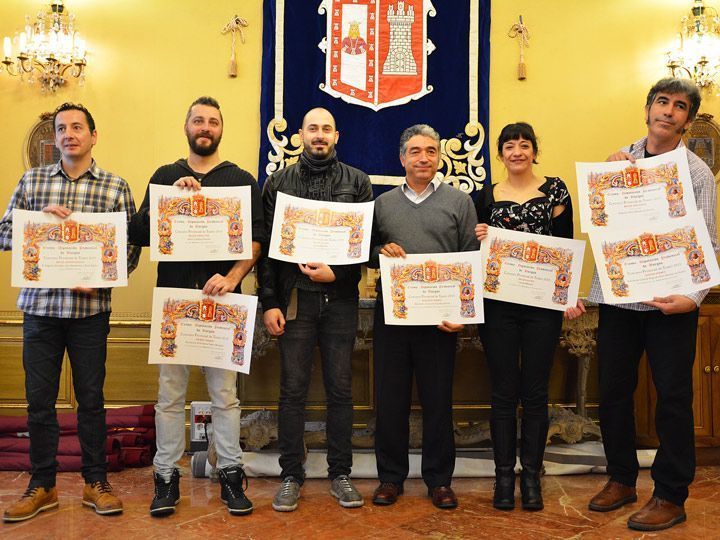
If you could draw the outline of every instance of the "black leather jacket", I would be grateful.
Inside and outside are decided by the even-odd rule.
[[[300,273],[297,264],[271,259],[267,256],[273,224],[277,192],[281,192],[297,197],[308,198],[308,176],[306,167],[300,162],[271,174],[265,181],[262,195],[267,239],[263,244],[263,255],[258,264],[258,277],[259,283],[258,296],[262,304],[263,311],[273,308],[279,308],[285,312],[296,278]],[[366,173],[335,160],[327,174],[331,183],[330,195],[333,202],[367,202],[373,199],[371,181]],[[350,299],[358,297],[358,285],[360,278],[360,264],[356,265],[331,265],[336,278],[335,281],[326,285],[326,292],[331,299]]]

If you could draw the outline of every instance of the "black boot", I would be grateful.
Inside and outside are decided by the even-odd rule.
[[[549,424],[547,417],[523,417],[521,429],[521,462],[522,466],[521,483],[522,506],[524,510],[540,510],[544,508],[540,478],[543,466],[543,460]]]
[[[505,510],[512,510],[515,506],[514,494],[515,488],[515,475],[517,424],[515,417],[504,419],[491,419],[491,434],[493,445],[496,478],[494,488],[493,505],[496,509]]]
[[[524,468],[521,473],[521,486],[522,508],[525,510],[535,511],[544,509],[540,479],[540,473],[535,471],[532,472]]]

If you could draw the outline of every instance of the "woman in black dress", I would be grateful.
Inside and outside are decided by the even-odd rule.
[[[517,405],[522,404],[520,459],[522,467],[521,480],[522,507],[526,510],[541,510],[543,506],[540,478],[548,429],[548,385],[554,355],[562,324],[563,315],[560,311],[488,299],[484,302],[485,324],[478,325],[491,376],[492,396],[491,434],[493,445],[496,476],[493,504],[495,508],[509,510],[514,508],[515,473],[517,433]],[[507,125],[502,130],[497,143],[498,155],[507,170],[507,179],[484,189],[476,203],[479,224],[476,228],[477,239],[481,241],[486,237],[489,226],[538,234],[573,238],[573,225],[571,199],[564,182],[558,177],[537,177],[533,170],[538,152],[537,138],[531,125],[522,122]]]

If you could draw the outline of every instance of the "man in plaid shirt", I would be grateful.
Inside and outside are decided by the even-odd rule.
[[[660,445],[651,470],[654,487],[653,495],[644,507],[629,517],[628,528],[649,531],[664,529],[686,520],[684,505],[695,470],[692,367],[694,363],[699,307],[708,291],[657,297],[646,302],[611,305],[605,303],[596,271],[588,298],[599,304],[599,323],[597,341],[600,389],[599,415],[609,479],[605,487],[590,501],[589,509],[601,512],[613,510],[638,500],[635,486],[639,467],[636,453],[633,396],[638,380],[638,366],[642,353],[646,352],[657,394],[655,423]],[[664,153],[684,146],[681,137],[694,120],[701,101],[699,90],[691,80],[667,78],[655,83],[647,97],[645,111],[647,136],[609,157],[607,161],[634,160]],[[716,187],[712,170],[696,155],[688,149],[687,154],[692,186],[697,205],[708,227],[715,251],[719,251],[716,230]]]
[[[78,434],[82,449],[82,473],[85,483],[82,502],[102,515],[122,512],[122,502],[114,495],[108,482],[105,448],[106,430],[103,389],[105,377],[106,341],[109,330],[111,288],[92,289],[77,287],[72,289],[25,288],[21,290],[17,306],[23,313],[23,356],[30,441],[31,478],[25,494],[4,512],[4,521],[20,521],[34,517],[37,513],[57,506],[56,476],[59,429],[55,407],[64,354],[67,349],[72,370],[74,391],[78,402]],[[56,109],[53,116],[55,143],[63,158],[56,164],[31,169],[23,175],[0,222],[0,250],[12,250],[12,209],[48,212],[64,219],[74,212],[126,212],[128,220],[136,212],[133,197],[125,180],[98,167],[92,157],[92,149],[96,142],[95,123],[89,111],[79,104],[65,103]],[[137,266],[140,248],[128,246],[128,273]]]

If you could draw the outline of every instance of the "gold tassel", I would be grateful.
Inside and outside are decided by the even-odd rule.
[[[228,73],[231,78],[236,78],[238,73],[237,70],[237,64],[234,54],[230,61],[229,65],[229,69]]]
[[[518,23],[513,24],[508,33],[508,36],[514,39],[517,38],[519,43],[520,55],[517,73],[518,80],[525,80],[527,77],[527,69],[524,58],[524,48],[529,46],[529,32],[527,28],[524,24],[522,15],[520,15]]]

